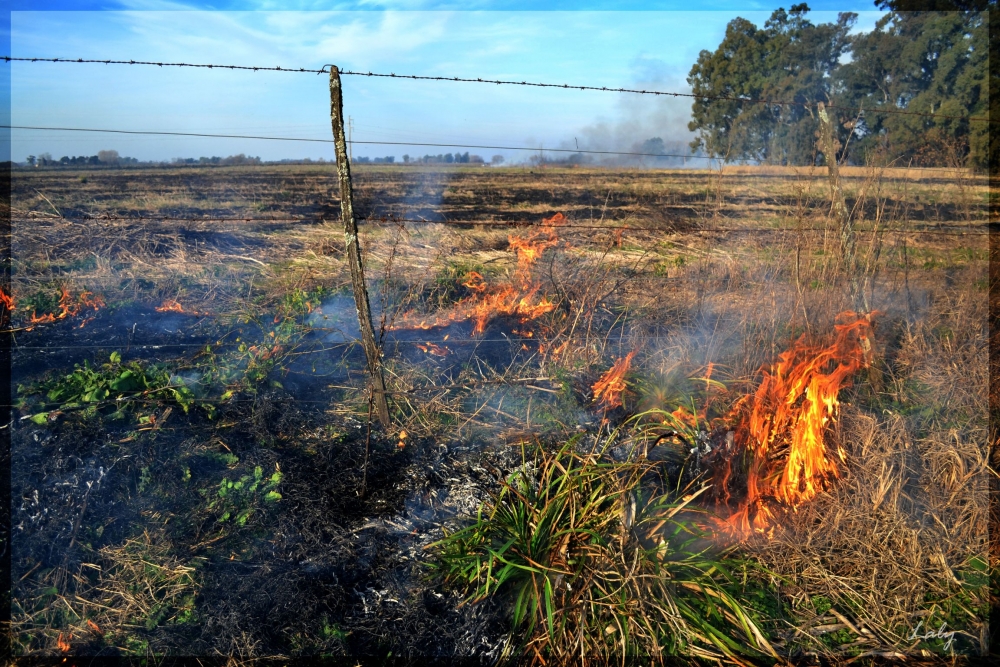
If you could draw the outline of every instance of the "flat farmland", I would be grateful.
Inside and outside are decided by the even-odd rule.
[[[335,168],[317,165],[99,170],[14,170],[12,178],[11,284],[3,315],[12,340],[13,638],[18,655],[59,655],[67,642],[78,655],[228,654],[245,659],[309,655],[494,660],[532,650],[560,657],[559,633],[512,621],[513,594],[505,591],[462,605],[474,593],[455,576],[458,542],[440,542],[513,496],[533,498],[563,455],[640,469],[604,511],[629,554],[656,543],[637,517],[658,497],[685,507],[701,553],[742,574],[718,585],[743,604],[759,633],[746,636],[719,616],[724,645],[701,645],[693,628],[674,650],[689,655],[815,655],[834,660],[869,655],[986,651],[989,601],[987,394],[988,195],[986,178],[965,171],[844,167],[841,176],[854,231],[863,314],[853,301],[825,169],[730,166],[720,170],[356,167],[354,190],[369,297],[382,350],[392,426],[375,423],[346,254]],[[740,449],[741,418],[782,359],[824,348],[846,354],[837,333],[863,318],[862,356],[833,390],[835,404],[817,431],[827,470],[758,500],[747,483],[759,463],[773,488],[794,445]],[[598,611],[584,613],[577,590],[552,574],[554,597],[568,628],[615,625]],[[573,544],[555,541],[538,567],[564,576]],[[797,421],[814,398],[803,394],[792,407]],[[752,530],[733,529],[737,515],[747,517]]]

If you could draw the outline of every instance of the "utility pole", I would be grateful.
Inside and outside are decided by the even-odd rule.
[[[387,428],[391,425],[381,360],[381,351],[374,335],[369,300],[364,277],[358,234],[357,222],[354,213],[350,166],[344,129],[342,90],[338,67],[330,65],[330,78],[331,118],[340,187],[342,217],[345,230],[345,242],[364,351],[372,381],[373,403],[382,426]]]

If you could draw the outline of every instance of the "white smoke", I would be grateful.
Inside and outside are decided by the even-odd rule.
[[[559,148],[583,150],[668,153],[686,155],[690,154],[689,144],[695,136],[687,127],[691,117],[691,98],[632,94],[619,94],[614,118],[599,117],[591,124],[579,129],[572,139],[564,140]],[[690,88],[679,72],[659,59],[640,54],[630,64],[634,74],[631,87],[637,89],[676,92],[688,92]],[[678,166],[685,162],[681,159],[631,158],[627,156],[602,158],[594,155],[595,162],[608,162],[649,166]],[[658,137],[662,142],[662,147],[655,141]],[[695,166],[702,161],[694,160]]]

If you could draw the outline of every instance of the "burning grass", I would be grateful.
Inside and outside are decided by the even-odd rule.
[[[557,305],[545,296],[537,296],[542,288],[540,283],[532,274],[533,267],[547,249],[558,245],[557,228],[566,223],[566,218],[561,212],[549,218],[544,219],[538,229],[522,236],[513,234],[508,236],[509,250],[516,253],[516,267],[510,280],[490,285],[480,272],[470,270],[459,278],[460,284],[471,292],[470,296],[459,301],[442,313],[427,317],[410,314],[405,314],[394,322],[392,329],[426,329],[437,328],[468,320],[474,322],[473,335],[482,335],[491,320],[500,316],[516,316],[523,324],[553,311]]]
[[[337,219],[327,169],[306,168],[130,173],[123,189],[95,172],[85,184],[59,172],[15,173],[13,283],[0,294],[16,343],[13,368],[23,419],[11,424],[15,535],[12,560],[18,649],[25,654],[220,653],[249,659],[292,655],[501,657],[570,661],[582,648],[609,657],[662,651],[729,658],[769,655],[837,660],[867,655],[976,654],[984,649],[987,612],[986,403],[986,258],[982,183],[867,169],[844,175],[867,292],[880,317],[836,319],[849,305],[822,173],[727,168],[722,173],[576,170],[359,170],[359,199],[372,215],[524,222],[515,229],[427,224],[363,224],[362,239],[395,420],[393,432],[368,431],[369,406]],[[152,630],[144,625],[156,603],[113,598],[133,620],[77,606],[102,603],[92,565],[100,566],[110,591],[133,570],[112,564],[128,548],[171,570],[199,566]],[[452,586],[419,576],[435,541]],[[170,392],[183,386],[216,411],[185,410]],[[118,220],[104,213],[178,215],[192,221]],[[524,459],[511,444],[538,443]],[[457,587],[480,601],[461,605]]]
[[[842,446],[827,437],[828,428],[837,420],[840,405],[839,394],[854,373],[870,363],[872,314],[863,315],[847,312],[841,314],[834,339],[824,344],[809,343],[804,335],[768,370],[763,370],[759,386],[753,395],[741,398],[723,421],[733,421],[732,437],[727,440],[726,451],[715,453],[714,494],[722,506],[728,506],[732,499],[731,480],[734,462],[742,460],[747,468],[739,472],[746,490],[736,509],[725,521],[724,528],[743,539],[753,532],[772,532],[776,520],[772,502],[794,509],[814,498],[827,483],[839,477],[836,460],[845,461],[846,454]]]
[[[595,403],[599,404],[604,410],[614,409],[623,405],[623,396],[626,390],[626,384],[625,377],[629,370],[632,360],[636,354],[634,350],[624,357],[618,359],[611,368],[602,375],[592,388]]]

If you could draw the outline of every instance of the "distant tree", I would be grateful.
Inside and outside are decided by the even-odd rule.
[[[491,157],[491,164],[495,166],[499,166],[503,164],[505,160],[503,156],[498,154]]]
[[[26,160],[27,164],[32,167],[36,167],[36,156],[32,155],[29,155]]]
[[[94,155],[95,156],[91,156],[87,159],[87,163],[91,165],[96,165],[100,164],[100,160],[98,156]]]
[[[815,25],[806,18],[809,8],[805,3],[774,11],[762,29],[745,19],[737,18],[729,22],[723,41],[714,52],[702,50],[688,77],[693,93],[706,96],[694,100],[689,128],[699,133],[691,145],[693,150],[704,149],[713,154],[740,160],[756,160],[769,163],[794,164],[810,163],[814,158],[818,120],[814,112],[816,102],[830,103],[834,94],[831,75],[849,44],[848,33],[858,16],[853,13],[840,13],[837,22]],[[743,102],[720,97],[792,101],[800,104],[784,105]]]
[[[407,154],[403,154],[402,157],[403,162],[406,164],[408,164],[410,160],[410,156]]]
[[[656,155],[662,155],[667,150],[663,140],[659,137],[654,137],[644,141],[639,148],[639,152]]]
[[[991,140],[988,124],[952,119],[877,113],[881,109],[905,109],[951,116],[986,116],[989,112],[989,59],[991,46],[987,16],[977,11],[894,11],[880,19],[873,30],[852,38],[852,60],[841,67],[837,75],[845,105],[862,107],[866,110],[859,116],[855,146],[864,152],[879,145],[886,146],[894,158],[931,163],[969,161],[973,166],[986,167],[989,154],[998,155],[997,139]],[[927,2],[928,7],[949,4],[940,2]],[[896,3],[913,8],[921,3]]]
[[[904,11],[936,11],[940,12],[951,11],[984,11],[996,7],[996,0],[875,0],[875,5],[881,9],[899,12]]]
[[[119,153],[115,150],[103,150],[98,152],[98,158],[101,163],[106,164],[117,164],[120,158]]]
[[[446,153],[444,156],[444,162],[450,164],[454,162],[454,156],[450,153]]]

